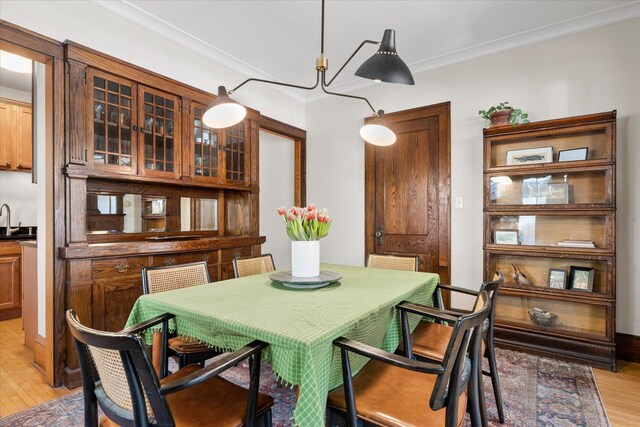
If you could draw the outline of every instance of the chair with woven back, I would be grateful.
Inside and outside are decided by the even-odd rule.
[[[369,254],[367,261],[367,267],[408,271],[418,271],[418,263],[419,261],[417,256],[399,256],[391,255]]]
[[[495,356],[494,337],[494,320],[498,291],[504,280],[504,274],[498,271],[492,281],[483,283],[478,291],[452,286],[438,284],[436,290],[436,296],[442,291],[460,293],[472,296],[477,296],[479,292],[486,291],[490,297],[490,310],[487,319],[483,325],[483,339],[480,351],[480,359],[485,356],[488,360],[489,371],[484,371],[480,368],[479,373],[491,377],[498,415],[500,423],[504,423],[504,412],[497,367]],[[432,322],[422,321],[411,334],[411,348],[408,354],[409,358],[414,356],[419,360],[442,360],[447,350],[447,344],[454,328],[446,322]],[[442,310],[453,318],[460,317],[464,313],[454,310]],[[484,402],[484,394],[480,386],[480,400]],[[437,298],[435,305],[441,307],[441,298]],[[486,415],[484,409],[481,413],[484,422]]]
[[[154,370],[139,333],[162,322],[164,329],[173,315],[165,314],[118,332],[105,332],[91,329],[81,324],[73,310],[68,310],[65,317],[75,343],[81,372],[84,398],[84,423],[85,427],[148,426],[239,426],[271,427],[272,397],[258,393],[259,385],[261,352],[268,344],[256,340],[234,352],[226,354],[204,368],[197,365],[190,365],[160,380]],[[250,384],[248,390],[217,376],[222,372],[247,359],[251,360],[250,369]],[[104,413],[102,419],[98,420],[98,404]]]
[[[340,348],[343,368],[343,385],[330,392],[328,398],[327,426],[363,426],[392,427],[411,426],[443,426],[450,427],[462,425],[468,407],[476,426],[479,419],[480,403],[477,395],[468,392],[475,390],[476,386],[467,384],[478,379],[472,375],[472,363],[468,355],[469,347],[480,347],[482,334],[473,334],[474,330],[479,329],[490,312],[489,297],[483,290],[478,296],[478,303],[475,311],[454,319],[431,307],[412,310],[414,314],[435,316],[454,321],[453,332],[448,339],[446,356],[440,361],[418,361],[342,337],[335,340],[333,344]],[[372,359],[352,379],[349,353],[354,353]]]
[[[235,278],[245,277],[275,271],[275,265],[271,254],[263,254],[258,256],[234,258],[233,265]]]
[[[142,269],[143,294],[150,294],[206,284],[211,282],[206,261],[175,265],[152,267],[146,267]],[[162,376],[168,375],[166,357],[177,356],[180,369],[192,363],[201,363],[220,354],[220,352],[193,338],[184,336],[174,336],[169,338],[166,347],[166,354],[161,363]]]

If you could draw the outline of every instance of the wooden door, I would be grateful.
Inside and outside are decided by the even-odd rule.
[[[5,320],[15,318],[21,316],[21,304],[22,300],[21,295],[21,258],[19,254],[14,255],[4,255],[0,256],[0,320]]]
[[[4,102],[0,102],[0,169],[10,169],[12,166],[11,161],[13,142],[14,119],[13,106],[10,104]]]
[[[385,115],[386,119],[397,136],[396,144],[386,147],[377,147],[366,143],[365,154],[365,219],[365,256],[370,253],[419,256],[419,271],[439,273],[441,283],[450,284],[450,103],[444,103]]]

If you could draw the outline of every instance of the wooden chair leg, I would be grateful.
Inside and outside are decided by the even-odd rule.
[[[498,374],[497,366],[495,358],[495,350],[492,342],[488,342],[487,349],[487,356],[489,364],[489,371],[491,378],[497,409],[499,421],[501,424],[504,423],[504,418],[503,403],[502,399]]]

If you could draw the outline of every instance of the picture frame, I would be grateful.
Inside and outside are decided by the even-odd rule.
[[[518,230],[494,230],[494,243],[502,245],[519,245],[519,234]]]
[[[580,148],[563,150],[559,151],[558,156],[558,162],[575,161],[586,160],[588,155],[588,147],[582,147]]]
[[[595,273],[594,268],[584,267],[571,266],[570,270],[569,289],[577,291],[588,292],[592,292]]]
[[[562,204],[568,204],[570,192],[569,184],[566,182],[549,182],[550,177],[542,178],[528,178],[523,180],[522,191],[522,205],[529,205]]]
[[[539,163],[548,163],[553,162],[553,147],[549,146],[550,147],[543,147],[506,151],[506,163],[508,166],[517,165]]]
[[[549,269],[548,274],[547,287],[554,289],[566,289],[567,279],[567,271],[562,269]]]
[[[547,191],[545,204],[569,204],[569,184],[566,182],[559,182],[557,183],[549,183],[547,186]]]

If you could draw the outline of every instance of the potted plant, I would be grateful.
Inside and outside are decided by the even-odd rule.
[[[277,208],[278,214],[282,217],[286,227],[287,234],[292,241],[292,275],[296,277],[312,277],[319,276],[319,240],[328,234],[331,224],[331,219],[328,215],[327,209],[317,210],[314,204],[310,203],[306,208],[296,207],[291,207],[288,211],[285,207]]]
[[[492,106],[486,110],[479,110],[478,114],[484,119],[486,120],[487,127],[492,126],[497,126],[509,124],[513,126],[525,123],[529,123],[528,114],[523,113],[521,109],[517,109],[510,106],[508,102],[502,102],[496,106]]]

